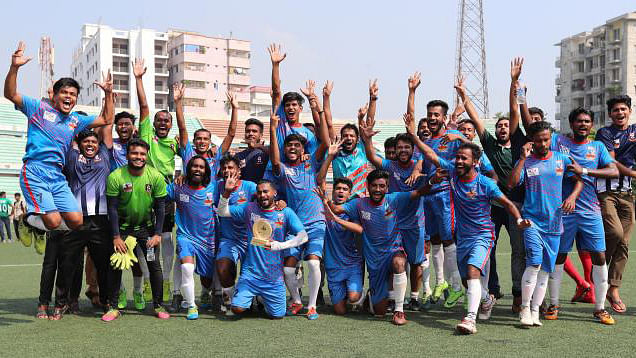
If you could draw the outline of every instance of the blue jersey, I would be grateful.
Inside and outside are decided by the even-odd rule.
[[[370,270],[375,270],[381,267],[387,256],[392,254],[401,249],[402,245],[402,237],[400,231],[397,226],[398,218],[401,216],[414,213],[408,213],[410,201],[410,192],[395,193],[387,194],[382,202],[378,205],[372,202],[369,197],[355,199],[346,203],[342,206],[347,216],[353,221],[359,222],[363,228],[363,253],[366,262]]]
[[[281,211],[275,210],[262,210],[255,201],[243,205],[233,206],[229,206],[232,219],[237,220],[243,220],[247,228],[248,242],[251,242],[253,235],[252,228],[254,223],[258,220],[265,220],[272,226],[272,233],[271,240],[282,242],[286,241],[290,235],[295,235],[304,230],[304,227],[297,215],[290,208],[286,208]],[[275,251],[267,250],[261,247],[249,244],[245,260],[242,264],[241,271],[241,275],[247,274],[259,278],[275,282],[283,282],[284,254],[287,250]]]
[[[581,143],[577,143],[572,139],[562,135],[553,135],[552,139],[551,150],[555,151],[559,151],[565,155],[574,159],[581,167],[589,169],[596,169],[603,168],[614,162],[606,147],[599,141],[591,141],[587,140]],[[582,175],[584,186],[576,202],[576,213],[595,213],[600,215],[601,211],[596,191],[596,178],[586,175]],[[574,183],[570,180],[566,180],[563,187],[563,196],[564,198],[570,195],[574,187]]]
[[[277,137],[280,156],[282,161],[286,159],[284,152],[284,141],[287,136],[291,134],[298,134],[306,139],[306,143],[304,147],[306,153],[313,157],[320,143],[318,137],[308,128],[302,125],[302,123],[297,123],[293,126],[289,124],[283,106],[279,104],[277,114],[279,115],[280,119],[276,132]]]
[[[489,159],[485,153],[482,153],[479,166],[477,168],[478,172],[482,174],[490,171],[494,171],[494,168]]]
[[[564,176],[572,176],[572,172],[566,174],[565,170],[568,165],[572,163],[570,159],[560,152],[550,151],[547,158],[541,159],[532,155],[526,159],[521,173],[520,184],[524,184],[525,188],[525,198],[522,211],[524,219],[530,219],[535,226],[544,233],[560,235],[563,231],[561,206],[563,201],[562,196]]]
[[[66,156],[71,147],[71,143],[76,135],[90,126],[94,121],[96,117],[83,115],[73,112],[68,115],[63,114],[57,110],[47,101],[41,101],[34,98],[22,95],[22,107],[17,109],[22,111],[28,119],[26,152],[23,158],[23,162],[30,161],[50,164],[61,169],[66,164]]]
[[[456,130],[445,130],[445,132],[441,135],[428,139],[425,143],[435,151],[439,158],[451,161],[455,159],[457,151],[459,148],[462,142],[459,140],[452,141],[447,143],[443,143],[444,134],[457,134],[463,136],[463,134]],[[433,185],[431,189],[431,193],[447,190],[449,189],[449,184],[447,180],[441,181],[441,183]],[[437,168],[433,165],[429,165],[427,174],[430,176],[434,175]]]
[[[354,235],[351,231],[347,230],[339,224],[331,220],[326,223],[325,257],[324,265],[326,269],[344,269],[352,267],[360,268],[362,264],[362,256],[355,244]],[[341,219],[349,221],[349,217],[345,214],[338,215]]]
[[[191,158],[197,155],[196,151],[190,142],[187,142],[185,146],[180,146],[178,154],[182,159],[183,172],[185,173],[187,165]],[[220,165],[220,161],[223,154],[219,147],[217,150],[216,156],[212,157],[212,156],[207,157],[206,159],[211,170],[211,182],[216,180]]]
[[[112,148],[110,150],[110,154],[111,170],[113,171],[118,168],[124,166],[128,164],[127,155],[127,143],[122,143],[118,137],[113,140]]]
[[[348,177],[353,183],[352,195],[362,196],[366,190],[366,178],[371,171],[372,167],[366,156],[363,142],[358,142],[352,153],[347,154],[340,150],[332,162],[333,178]]]
[[[281,163],[280,168],[280,173],[276,177],[279,184],[286,193],[287,205],[293,209],[306,227],[312,224],[324,222],[325,218],[323,212],[324,208],[321,199],[312,190],[317,187],[316,178],[317,170],[317,164],[312,160],[308,160],[293,166]]]
[[[632,168],[636,166],[636,124],[631,124],[624,130],[618,128],[612,125],[605,127],[599,129],[596,134],[596,140],[604,144],[609,153],[614,153],[614,159],[628,168]],[[631,191],[631,177],[627,176],[619,175],[619,178],[609,179],[598,178],[597,183],[597,192],[616,191]]]
[[[184,237],[207,249],[215,250],[215,220],[214,199],[216,188],[215,183],[210,183],[207,187],[193,188],[186,184],[178,185],[171,183],[167,187],[168,198],[176,202],[176,215],[177,237]]]
[[[498,187],[495,181],[479,173],[471,179],[466,181],[462,180],[458,177],[453,163],[444,159],[440,159],[440,166],[449,171],[451,194],[451,208],[456,214],[455,230],[457,237],[466,239],[489,234],[494,238],[494,225],[491,218],[491,200],[504,197],[504,195]]]
[[[409,192],[415,190],[420,187],[423,181],[421,176],[413,185],[407,185],[405,182],[407,178],[411,175],[417,163],[411,159],[406,166],[402,166],[398,161],[394,161],[383,159],[382,164],[382,169],[389,172],[389,193],[398,192]],[[409,210],[406,215],[398,216],[398,225],[400,229],[412,229],[418,227],[418,214],[419,200],[413,200],[408,202]]]
[[[247,238],[247,228],[244,220],[234,220],[229,217],[219,217],[219,228],[220,240],[229,240],[238,243],[246,242]],[[251,201],[252,198],[256,192],[256,184],[250,181],[241,180],[237,189],[232,192],[228,200],[228,204],[232,206],[243,205]],[[215,193],[215,203],[218,207],[220,196],[225,190],[225,182],[220,180],[217,184],[217,189]]]

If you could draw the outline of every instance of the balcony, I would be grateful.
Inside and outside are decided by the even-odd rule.
[[[164,49],[161,50],[155,49],[154,54],[157,57],[168,57],[168,54],[166,50]]]
[[[167,77],[169,74],[167,67],[155,67],[155,75],[158,76],[163,76]]]
[[[167,86],[155,86],[155,92],[159,93],[168,94],[169,92],[169,90]]]
[[[229,59],[229,66],[232,67],[246,68],[250,68],[250,59],[248,58],[230,56]]]
[[[229,84],[241,85],[245,85],[246,86],[250,84],[250,76],[246,75],[229,74]]]

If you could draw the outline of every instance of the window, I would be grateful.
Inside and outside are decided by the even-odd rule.
[[[206,67],[204,63],[197,63],[191,62],[187,62],[183,65],[185,66],[185,70],[194,71],[204,72]]]
[[[155,98],[155,108],[163,108],[165,106],[164,103],[164,102],[162,98]]]
[[[205,48],[204,46],[189,44],[184,44],[183,47],[184,52],[192,52],[196,53],[205,54]]]
[[[620,28],[615,28],[617,29],[613,29],[613,40],[616,41],[620,41]]]
[[[127,73],[128,71],[128,61],[125,61],[118,58],[114,58],[113,61],[113,72],[120,72]]]
[[[197,107],[205,107],[205,101],[204,99],[192,98],[184,98],[183,101],[184,106]]]
[[[156,80],[155,83],[155,91],[163,92],[167,92],[168,90],[167,86],[166,86],[164,81],[158,80]]]
[[[580,73],[584,72],[584,62],[577,62],[576,64],[577,72]]]
[[[129,89],[128,82],[129,84],[128,79],[120,78],[117,78],[113,79],[113,88],[116,90],[127,90]]]
[[[612,50],[612,60],[615,61],[619,61],[620,59],[620,48],[616,48]]]
[[[122,54],[127,55],[128,53],[128,44],[126,43],[121,43],[113,42],[113,53],[118,54]]]
[[[116,98],[115,102],[115,106],[117,107],[124,108],[128,108],[129,106],[129,100],[127,95],[118,95]]]
[[[206,83],[205,81],[185,80],[183,82],[186,88],[201,89],[205,89],[206,85]]]
[[[578,52],[579,54],[583,54],[584,52],[584,45],[585,44],[582,43],[578,44]]]
[[[616,68],[611,70],[611,80],[614,81],[620,81],[620,73],[618,68]]]

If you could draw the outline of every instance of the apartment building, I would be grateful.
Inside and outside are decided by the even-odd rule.
[[[227,90],[236,93],[240,108],[239,116],[242,118],[250,114],[250,42],[231,38],[213,37],[191,32],[170,29],[168,45],[169,57],[168,63],[169,69],[169,84],[184,82],[186,89],[184,100],[184,111],[189,114],[206,119],[223,119],[229,117],[230,107],[225,94]],[[170,102],[171,110],[174,104]]]
[[[554,118],[561,123],[561,129],[565,132],[569,131],[568,115],[571,110],[578,107],[583,107],[589,109],[595,113],[595,127],[603,126],[609,123],[605,102],[610,97],[621,94],[628,94],[636,102],[636,12],[631,12],[606,21],[606,23],[591,30],[574,35],[564,39],[554,45],[560,47],[560,56],[556,58],[555,66],[561,70],[555,79],[557,112]],[[631,120],[636,119],[636,113],[632,112]]]
[[[136,88],[134,75],[132,69],[132,61],[136,58],[144,58],[147,71],[143,79],[148,102],[150,107],[156,109],[166,109],[168,105],[168,33],[147,29],[123,30],[114,29],[106,25],[84,24],[81,31],[82,35],[79,47],[74,52],[71,67],[71,76],[79,82],[82,89],[78,99],[78,105],[101,106],[103,95],[102,91],[96,86],[92,85],[94,81],[101,81],[102,75],[110,69],[113,75],[114,91],[117,95],[116,100],[116,107],[138,109]]]

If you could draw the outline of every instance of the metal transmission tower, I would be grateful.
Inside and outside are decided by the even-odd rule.
[[[467,93],[478,111],[483,118],[489,118],[488,91],[486,69],[486,58],[484,28],[483,11],[482,0],[460,0],[458,8],[457,41],[457,50],[455,79],[460,74],[464,75]],[[459,102],[459,97],[455,96],[455,104]]]
[[[39,62],[41,70],[40,94],[40,98],[44,97],[48,98],[48,94],[47,92],[49,87],[52,86],[52,82],[54,77],[54,72],[53,68],[54,64],[54,49],[51,41],[49,37],[43,36],[41,39],[39,51]]]

